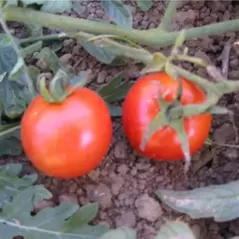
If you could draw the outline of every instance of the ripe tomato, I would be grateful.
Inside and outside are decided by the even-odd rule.
[[[159,89],[161,95],[165,101],[170,102],[175,99],[178,83],[165,73],[161,72],[159,73],[152,73],[144,76],[135,83],[129,91],[123,104],[123,124],[126,135],[130,143],[138,152],[147,157],[160,160],[179,160],[184,158],[179,139],[175,131],[170,126],[166,126],[160,129],[147,141],[145,149],[143,151],[139,148],[146,129],[151,120],[161,111],[158,102]],[[190,117],[184,119],[184,126],[189,142],[190,152],[193,153],[199,149],[203,144],[209,133],[211,125],[211,114],[204,114]],[[205,101],[206,97],[203,91],[196,85],[182,78],[182,85],[183,89],[181,101],[182,105],[200,103]]]
[[[24,115],[21,122],[21,137],[24,150],[27,156],[36,168],[43,172],[47,175],[62,178],[71,178],[80,176],[86,174],[97,166],[103,158],[107,152],[112,138],[112,122],[108,108],[104,101],[99,95],[87,88],[77,88],[64,102],[53,104],[47,103],[42,96],[37,96],[29,106]]]

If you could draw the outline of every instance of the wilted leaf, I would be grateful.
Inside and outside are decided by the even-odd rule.
[[[96,45],[92,43],[81,40],[79,40],[79,42],[89,54],[93,56],[99,61],[106,64],[110,64],[115,59],[116,55],[106,50],[106,49]]]
[[[132,83],[128,81],[123,81],[123,73],[119,73],[111,82],[101,88],[98,92],[103,98],[107,103],[111,103],[116,101],[124,99],[124,98],[132,85]]]
[[[193,232],[186,223],[178,221],[174,221],[176,222],[169,222],[162,226],[159,232],[155,238],[153,239],[196,239],[196,238]]]
[[[123,28],[132,28],[132,15],[130,11],[127,6],[122,3],[121,0],[101,0],[101,4],[105,12],[110,18],[110,19]]]
[[[2,208],[4,204],[8,203],[12,198],[16,196],[19,191],[19,189],[23,189],[30,186],[36,181],[38,175],[34,174],[23,177],[19,177],[20,171],[21,173],[22,168],[21,164],[6,164],[8,165],[0,166],[0,208]]]
[[[38,185],[39,186],[33,186],[23,190],[18,193],[11,203],[6,204],[2,209],[0,216],[0,232],[4,239],[11,239],[16,236],[23,236],[24,238],[47,239],[97,239],[109,229],[102,225],[91,226],[86,224],[77,224],[78,217],[74,217],[79,209],[78,205],[70,203],[62,203],[58,206],[53,208],[46,208],[42,210],[34,216],[31,215],[32,210],[37,203],[42,200],[51,198],[51,193],[42,186]],[[86,209],[85,213],[89,215]],[[67,223],[70,219],[71,223]],[[74,219],[71,219],[72,215]],[[90,206],[88,209],[91,210]]]
[[[136,0],[137,6],[143,11],[148,11],[152,6],[152,0]]]
[[[136,239],[136,234],[135,230],[132,229],[127,227],[122,227],[118,228],[114,230],[112,230],[106,233],[98,239]]]
[[[220,222],[227,221],[235,219],[239,217],[239,181],[235,181],[230,183],[222,185],[214,185],[206,187],[197,188],[192,190],[186,191],[180,191],[160,190],[156,191],[157,196],[165,203],[173,209],[186,214],[193,218],[209,218],[213,217],[215,221]]]

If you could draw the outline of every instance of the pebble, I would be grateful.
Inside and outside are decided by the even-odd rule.
[[[135,227],[136,223],[136,218],[135,214],[131,211],[130,211],[123,213],[120,217],[116,218],[116,226],[119,227],[124,226],[131,227],[131,228]]]
[[[126,146],[125,142],[121,141],[120,141],[118,142],[117,142],[114,148],[114,154],[115,158],[120,159],[125,159],[127,157]]]
[[[147,220],[151,222],[153,222],[157,220],[158,218],[162,216],[162,210],[160,204],[154,199],[146,194],[143,194],[145,195],[141,195],[135,202],[135,205],[137,209],[138,215],[139,217]]]
[[[59,196],[59,199],[60,203],[65,202],[73,203],[75,204],[79,204],[77,196],[73,194],[74,195],[69,195],[63,194]]]
[[[87,190],[88,197],[89,197],[91,201],[98,202],[100,205],[102,209],[104,209],[109,208],[112,204],[112,195],[109,187],[106,185],[102,183],[101,183],[96,187],[91,187],[91,188]]]

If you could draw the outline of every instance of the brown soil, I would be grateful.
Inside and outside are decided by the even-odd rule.
[[[59,180],[41,175],[39,181],[44,184],[54,195],[54,202],[61,200],[73,200],[83,205],[89,202],[99,202],[101,206],[96,222],[103,222],[113,227],[125,225],[135,228],[139,239],[149,239],[153,237],[164,221],[164,218],[175,219],[182,215],[174,211],[157,200],[154,193],[159,188],[180,190],[215,184],[220,184],[239,179],[239,149],[219,146],[206,146],[194,156],[195,160],[187,178],[183,175],[183,162],[172,163],[162,162],[156,162],[139,156],[129,145],[124,136],[120,119],[114,119],[114,137],[111,147],[107,156],[100,166],[88,175],[84,177],[72,180]],[[213,22],[239,18],[239,1],[207,1],[201,0],[199,1],[183,1],[175,16],[172,26],[172,30],[204,25]],[[232,47],[230,53],[228,76],[233,79],[239,78],[239,64],[238,49],[233,48],[232,44],[239,39],[239,33],[229,33],[223,35],[196,40],[191,40],[186,42],[191,54],[205,58],[221,69],[222,61],[220,57],[226,44]],[[92,83],[92,87],[97,87],[106,82],[124,68],[113,68],[99,63],[85,52],[72,40],[66,40],[61,51],[61,59],[65,62],[69,63],[78,71],[92,69],[96,79]],[[239,220],[223,223],[216,223],[212,220],[191,220],[183,215],[184,220],[189,221],[196,231],[200,229],[201,238],[215,239],[228,238],[239,234]],[[145,13],[138,10],[133,2],[127,2],[134,16],[134,27],[144,29],[157,27],[165,7],[164,1],[154,1],[154,8]],[[237,144],[236,139],[237,131],[228,116],[214,116],[211,139],[219,144]],[[104,13],[98,2],[88,0],[85,4],[85,11],[80,13],[71,13],[72,16],[91,19],[96,18],[105,18]],[[226,106],[234,112],[235,120],[239,114],[239,94],[231,94],[220,100],[220,105]],[[19,161],[26,165],[26,172],[34,170],[25,157],[13,158],[14,162]],[[135,65],[126,69],[132,79],[138,76],[139,70]],[[184,64],[184,67],[201,75],[206,74],[203,70],[195,68],[190,64]],[[236,129],[239,124],[236,120]]]

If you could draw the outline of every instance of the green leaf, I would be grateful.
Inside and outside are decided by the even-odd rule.
[[[99,61],[103,63],[108,64],[112,63],[113,61],[116,57],[116,55],[108,51],[104,48],[102,48],[92,43],[86,41],[80,40],[79,41],[79,42],[88,53],[93,56]]]
[[[34,4],[39,4],[40,5],[48,1],[49,0],[22,0],[20,1],[27,5]]]
[[[118,117],[122,116],[122,108],[121,107],[108,104],[109,109],[110,111],[110,115],[113,117]]]
[[[98,92],[107,103],[110,103],[124,99],[129,90],[133,83],[132,83],[128,81],[123,81],[123,74],[121,71],[116,77],[112,79],[112,81],[98,90]]]
[[[162,226],[159,232],[155,238],[153,239],[177,239],[196,239],[196,238],[193,232],[187,224],[183,222],[177,221],[173,222],[169,222]]]
[[[65,224],[64,230],[69,230],[69,228],[75,228],[83,226],[87,224],[93,220],[96,216],[98,212],[99,206],[97,203],[90,203],[92,204],[88,204],[82,207],[74,214],[72,216]]]
[[[141,10],[146,12],[147,11],[152,7],[152,0],[136,0],[137,5]]]
[[[20,164],[6,164],[8,165],[0,166],[0,209],[14,197],[16,196],[20,189],[23,189],[30,186],[36,181],[38,175],[34,174],[23,177],[19,177],[19,175],[22,169],[22,165]]]
[[[18,0],[8,0],[6,1],[7,5],[18,5]]]
[[[71,10],[73,6],[72,4],[72,0],[66,0],[62,1],[56,0],[50,0],[50,1],[48,0],[47,2],[46,0],[41,8],[41,12],[42,11],[53,13],[61,13],[66,11],[70,11]]]
[[[12,46],[11,41],[6,35],[0,34],[0,75],[5,74],[5,77],[1,77],[0,86],[0,105],[4,105],[2,110],[7,117],[12,118],[16,118],[20,116],[25,110],[27,104],[29,103],[33,96],[29,89],[28,84],[30,80],[27,72],[25,72],[23,59],[19,59],[15,51]]]
[[[97,239],[109,230],[106,227],[102,225],[91,226],[86,224],[77,224],[78,217],[74,216],[79,209],[78,205],[70,203],[63,203],[56,207],[52,208],[46,208],[42,210],[34,216],[30,215],[33,209],[35,204],[44,199],[49,199],[53,195],[41,185],[36,185],[23,190],[14,198],[12,202],[7,204],[2,208],[2,212],[0,214],[0,234],[6,239],[11,239],[16,236],[22,236],[26,239],[34,238],[35,239]],[[86,211],[83,212],[88,215],[87,222],[95,213],[95,207],[92,211],[92,205],[87,208],[81,209]]]
[[[112,230],[106,233],[98,239],[136,239],[136,234],[135,230],[132,229],[127,227],[122,227],[118,228],[114,230]]]
[[[186,214],[195,219],[200,218],[209,218],[213,217],[215,221],[220,222],[227,221],[235,219],[239,217],[239,181],[235,181],[230,183],[222,185],[214,185],[206,187],[197,188],[192,190],[186,191],[180,191],[160,190],[156,191],[157,196],[165,203],[173,209]]]
[[[75,87],[79,85],[83,85],[82,86],[87,82],[87,78],[89,77],[90,71],[81,71],[79,75],[74,76],[70,81],[70,85],[73,87]]]
[[[121,1],[122,0],[101,0],[101,4],[105,12],[110,18],[110,19],[123,28],[132,28],[132,15],[130,11],[127,6],[124,5]]]
[[[17,74],[21,70],[24,65],[24,60],[22,58],[18,58],[16,63],[13,68],[9,74],[9,78],[11,78]]]
[[[26,25],[29,37],[35,37],[42,36],[43,34],[43,27],[39,25],[33,24],[28,24]]]

